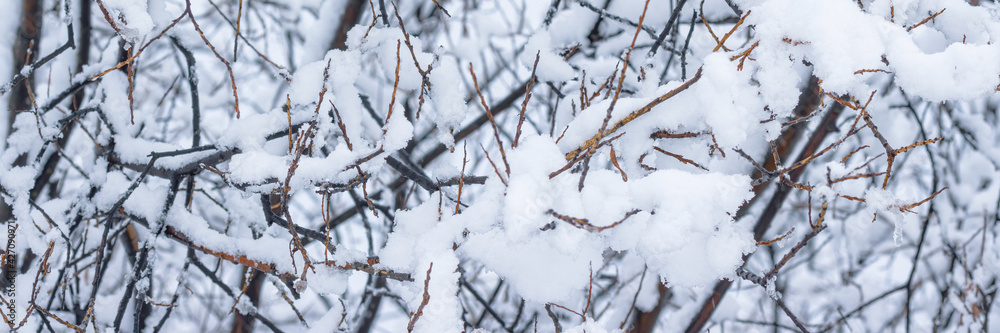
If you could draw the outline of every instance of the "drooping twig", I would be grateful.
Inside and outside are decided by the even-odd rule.
[[[585,230],[589,232],[598,232],[618,226],[630,217],[640,212],[637,208],[627,212],[626,213],[623,218],[607,226],[596,226],[590,223],[588,219],[574,217],[566,215],[560,214],[551,209],[548,209],[547,213],[577,228]]]
[[[216,57],[218,59],[224,64],[227,69],[230,78],[234,99],[234,105],[236,118],[240,118],[239,100],[236,83],[231,64],[217,52],[215,48],[207,38],[195,19],[190,8],[191,6],[190,0],[185,0],[187,5],[186,13],[195,29],[203,41],[209,48]]]

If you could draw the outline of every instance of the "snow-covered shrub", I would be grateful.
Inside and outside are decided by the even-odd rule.
[[[997,330],[1000,314],[994,307],[999,268],[1000,164],[997,109],[1000,84],[1000,22],[995,1],[925,0],[768,0],[364,1],[50,0],[36,7],[4,3],[0,30],[18,58],[0,63],[0,74],[12,80],[0,89],[9,105],[0,160],[0,217],[10,230],[3,271],[5,324],[13,330],[89,331],[249,331],[584,332],[737,330]]]

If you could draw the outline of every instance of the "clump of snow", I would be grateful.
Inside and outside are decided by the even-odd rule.
[[[620,329],[615,329],[609,330],[604,327],[606,326],[599,323],[593,319],[588,317],[584,322],[577,326],[568,328],[563,332],[570,333],[619,333],[624,331]]]
[[[303,293],[308,287],[308,283],[304,280],[300,279],[295,281],[294,286],[295,291],[299,293]]]
[[[806,60],[814,66],[816,76],[823,80],[822,88],[830,93],[864,95],[867,76],[857,73],[862,70],[881,70],[893,73],[897,82],[906,92],[934,101],[977,98],[992,93],[1000,81],[1000,62],[972,62],[967,59],[997,59],[1000,55],[1000,45],[985,42],[975,35],[984,30],[997,30],[998,26],[980,11],[970,11],[965,3],[951,2],[941,17],[970,18],[969,22],[962,24],[971,28],[960,32],[953,29],[942,33],[924,25],[908,32],[904,26],[889,21],[889,7],[895,5],[895,22],[912,22],[907,25],[915,25],[920,19],[907,20],[908,15],[924,18],[925,13],[916,9],[917,2],[896,3],[877,1],[870,6],[873,13],[867,13],[850,1],[783,0],[763,1],[753,8],[747,24],[752,25],[761,44],[754,53],[764,55],[767,64],[775,65],[781,62],[778,58],[783,54],[792,59]],[[762,83],[781,83],[769,78],[779,73],[781,69],[763,69]],[[977,38],[970,44],[962,43],[962,38],[970,34]],[[810,20],[800,20],[806,16],[815,18]],[[765,86],[762,90],[767,91],[772,89]],[[811,13],[825,13],[818,16]]]
[[[529,137],[508,155],[512,170],[504,202],[502,230],[493,229],[479,233],[472,233],[459,249],[461,253],[480,262],[506,280],[527,300],[572,304],[588,286],[591,266],[600,262],[603,249],[632,250],[644,259],[652,273],[657,274],[673,286],[684,287],[702,286],[729,275],[742,263],[742,255],[753,251],[755,244],[749,231],[735,227],[731,214],[751,196],[749,178],[741,175],[705,174],[697,175],[675,170],[662,170],[624,183],[617,173],[606,170],[592,171],[582,194],[577,188],[577,175],[563,174],[549,181],[549,173],[565,164],[550,137]],[[555,217],[551,212],[586,220],[593,228],[608,227],[602,231],[583,229]],[[469,209],[481,205],[496,205],[491,202],[476,203]]]
[[[114,130],[121,131],[125,130],[129,124],[129,114],[130,114],[126,92],[128,85],[126,78],[120,71],[113,71],[103,76],[100,85],[105,95],[105,98],[101,105],[108,117],[110,127]]]
[[[760,112],[763,108],[761,101],[752,90],[748,90],[742,83],[750,80],[749,71],[738,71],[737,64],[729,60],[725,54],[719,53],[712,53],[704,59],[704,70],[703,77],[695,88],[696,99],[701,103],[700,112],[704,117],[706,123],[712,130],[718,143],[722,147],[734,147],[744,142],[757,127],[759,123]]]
[[[573,5],[555,15],[547,31],[551,39],[552,45],[572,45],[587,42],[587,35],[591,32],[589,31],[600,15],[580,5]],[[533,62],[535,52],[527,52],[523,54],[532,56],[531,62]]]
[[[340,302],[330,302],[333,304],[320,319],[310,322],[310,328],[307,333],[324,333],[334,331],[342,331],[341,326],[344,323],[347,310],[344,306],[343,300],[338,299]]]
[[[247,184],[261,184],[268,180],[284,180],[287,175],[288,163],[286,157],[275,156],[263,151],[249,151],[249,152],[233,155],[229,163],[229,167],[230,173],[227,177],[233,182]]]
[[[449,148],[454,146],[454,139],[451,132],[460,125],[466,114],[467,107],[463,96],[456,91],[462,84],[456,58],[449,56],[442,56],[438,64],[429,75],[431,87],[429,97],[435,111],[435,122],[439,140]]]
[[[33,168],[27,167],[14,167],[5,171],[0,178],[0,184],[9,194],[13,196],[13,201],[4,200],[13,207],[12,212],[15,218],[20,222],[26,222],[30,217],[29,198],[29,192],[33,186],[36,172]]]
[[[462,253],[477,260],[502,277],[516,289],[519,294],[527,300],[541,303],[550,302],[569,304],[579,300],[581,292],[586,290],[588,284],[591,265],[601,262],[601,252],[593,239],[582,242],[575,242],[577,249],[559,249],[552,242],[560,240],[554,236],[533,234],[526,239],[511,239],[496,230],[482,234],[471,235],[462,248]],[[558,236],[569,237],[569,232],[558,232]]]
[[[113,171],[108,173],[102,185],[101,189],[97,193],[92,200],[98,210],[105,211],[110,210],[113,206],[124,194],[125,190],[129,187],[130,183],[123,173],[119,171]]]
[[[755,37],[763,41],[768,40],[771,44],[761,44],[762,47],[784,43],[783,39],[808,43],[797,46],[805,50],[806,59],[814,65],[815,75],[822,79],[824,90],[836,93],[844,93],[853,92],[854,87],[864,86],[864,76],[854,74],[856,70],[882,68],[881,58],[886,49],[880,33],[887,25],[861,11],[855,3],[847,1],[813,1],[771,0],[753,8],[747,24],[755,26]],[[780,54],[780,50],[757,49],[757,54],[776,53]],[[812,17],[803,21],[801,17]]]
[[[383,141],[385,151],[393,151],[405,148],[407,144],[413,136],[413,125],[404,117],[400,114],[397,114],[388,121],[385,125],[385,135]],[[403,111],[402,106],[397,104],[395,110]]]
[[[775,283],[777,279],[777,276],[773,276],[766,281],[765,289],[768,296],[769,297],[774,300],[781,300],[781,294],[776,288]]]
[[[945,36],[941,32],[929,27],[926,24],[913,29],[911,32],[914,42],[920,49],[923,53],[931,54],[941,52],[948,46],[948,42]]]
[[[326,82],[323,81],[324,77],[324,72],[327,63],[324,61],[317,61],[305,65],[301,67],[293,74],[289,89],[289,97],[292,102],[302,105],[307,105],[311,103],[315,103],[319,97],[319,94]]]
[[[143,0],[106,0],[102,2],[119,30],[120,36],[132,45],[138,45],[146,35],[150,33],[154,26],[153,19],[147,11],[147,1]]]
[[[749,178],[742,175],[705,174],[697,175],[675,170],[661,170],[630,184],[633,199],[638,205],[653,213],[635,247],[646,260],[651,270],[660,274],[664,281],[672,285],[682,287],[702,286],[721,277],[730,276],[742,262],[742,255],[753,251],[756,247],[751,233],[734,225],[731,216],[745,200],[749,200],[752,195]],[[698,206],[705,209],[690,209]]]
[[[865,192],[864,198],[870,209],[874,212],[891,214],[894,226],[893,235],[894,246],[898,247],[902,245],[903,229],[903,216],[899,209],[900,206],[905,205],[905,203],[895,197],[891,192],[877,188],[871,188]]]
[[[511,173],[508,183],[506,199],[503,204],[504,221],[503,225],[506,235],[512,239],[521,239],[534,232],[549,222],[547,212],[560,194],[560,187],[555,187],[549,180],[549,173],[561,167],[565,162],[561,159],[562,155],[551,138],[540,136],[529,136],[517,148],[507,153],[511,168]]]
[[[397,219],[408,222],[397,225],[396,231],[390,235],[380,255],[382,266],[411,272],[415,281],[399,289],[411,312],[416,312],[423,300],[424,284],[429,269],[430,273],[426,291],[431,297],[422,310],[421,318],[416,322],[415,331],[422,332],[445,332],[463,330],[458,296],[459,260],[451,246],[461,232],[460,220],[451,218],[437,222],[437,203],[429,201],[418,207],[397,214]]]
[[[886,55],[891,67],[896,70],[896,82],[909,93],[917,95],[932,101],[942,101],[952,99],[971,99],[986,96],[993,93],[1000,82],[1000,62],[989,61],[981,62],[971,61],[967,59],[1000,59],[1000,44],[984,45],[952,44],[939,53],[929,54],[922,52],[912,39],[896,37],[889,45],[889,50]]]
[[[525,50],[521,54],[520,61],[529,68],[532,68],[537,55],[539,60],[536,72],[537,77],[542,81],[546,81],[561,82],[570,80],[575,76],[575,72],[571,66],[563,60],[563,58],[555,53],[554,50],[551,37],[548,31],[538,31],[530,38],[525,46]]]

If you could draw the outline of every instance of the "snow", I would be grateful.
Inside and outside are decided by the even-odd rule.
[[[397,116],[398,117],[393,117],[385,124],[385,135],[383,141],[385,150],[393,151],[405,148],[407,144],[413,136],[413,126],[406,118]],[[402,110],[402,106],[397,104],[396,110]]]
[[[300,67],[294,74],[289,89],[289,96],[292,102],[303,105],[307,105],[311,103],[315,103],[324,84],[323,80],[326,63],[322,61],[316,61]]]
[[[280,156],[275,156],[262,151],[250,151],[245,153],[234,155],[229,162],[229,167],[230,171],[229,178],[232,182],[251,184],[261,184],[270,179],[279,180],[283,180],[287,174],[287,159]]]
[[[520,61],[525,67],[532,68],[537,54],[539,60],[536,72],[537,77],[542,81],[550,81],[561,82],[570,80],[575,76],[573,68],[568,65],[561,57],[555,53],[552,38],[547,31],[542,31],[537,33],[530,38],[525,46],[525,51],[521,53]]]
[[[1000,59],[1000,45],[989,45],[950,44],[943,52],[931,54],[922,53],[910,39],[900,39],[891,43],[891,51],[885,54],[891,65],[897,72],[896,76],[899,84],[906,91],[933,101],[941,101],[949,99],[970,99],[984,97],[992,93],[1000,82],[1000,78],[995,73],[1000,72],[1000,63],[992,61],[972,62],[964,59]]]
[[[926,25],[909,32],[875,13],[865,13],[854,3],[847,1],[806,1],[772,0],[751,8],[753,14],[748,18],[762,44],[757,53],[775,55],[785,53],[800,54],[815,67],[817,76],[823,80],[823,88],[830,93],[864,95],[863,91],[853,87],[864,87],[866,76],[854,73],[860,70],[883,69],[894,73],[900,86],[907,92],[935,101],[951,99],[970,99],[984,96],[993,92],[1000,80],[996,74],[1000,69],[1000,64],[994,61],[970,62],[961,59],[1000,59],[1000,46],[983,42],[980,37],[966,45],[953,37],[949,40]],[[947,10],[941,17],[951,16],[960,10],[971,19],[965,26],[976,25],[978,29],[964,30],[963,34],[980,31],[984,27],[994,31],[998,26],[980,12],[961,10],[969,6],[963,3],[951,2],[956,11]],[[907,3],[894,4],[897,21],[907,22]],[[796,52],[788,52],[786,38],[793,43],[804,42]],[[816,12],[826,13],[813,20],[801,20],[796,18]],[[885,3],[876,1],[872,8],[878,8]],[[889,66],[881,61],[884,54]],[[911,26],[921,21],[913,18]],[[827,29],[832,26],[842,27],[837,29]]]
[[[598,18],[598,14],[585,8],[581,5],[574,5],[565,10],[560,12],[553,18],[552,22],[546,32],[552,45],[567,46],[585,42],[589,33],[589,27],[592,27]],[[533,58],[526,64],[530,66],[534,61],[533,57],[534,53],[528,52],[523,53]],[[540,47],[545,45],[538,45]]]
[[[595,321],[591,318],[587,318],[585,322],[577,326],[566,329],[564,332],[571,333],[615,333],[624,332],[623,330],[617,329],[607,330],[604,325]]]
[[[33,187],[35,175],[35,170],[27,167],[14,167],[8,170],[4,170],[3,174],[0,178],[0,183],[9,195],[13,196],[12,201],[7,201],[10,199],[4,198],[7,203],[12,206],[12,212],[18,223],[23,223],[30,220],[29,200],[28,193]]]
[[[101,182],[103,185],[98,193],[94,197],[93,201],[98,209],[104,211],[111,209],[116,202],[124,195],[125,190],[129,187],[130,183],[123,173],[118,171],[114,171],[107,174],[105,179]]]
[[[540,303],[549,302],[572,304],[579,299],[581,291],[585,291],[588,284],[590,267],[601,260],[600,251],[593,246],[594,240],[578,240],[576,249],[562,249],[554,247],[550,238],[536,235],[519,241],[506,237],[497,231],[470,236],[462,250],[465,254],[489,267],[512,285],[526,300]]]
[[[653,173],[630,187],[638,207],[648,207],[657,213],[651,216],[635,248],[646,260],[652,270],[659,273],[666,283],[682,287],[705,286],[707,282],[729,275],[742,263],[742,255],[753,251],[755,243],[750,233],[733,225],[729,213],[734,212],[743,202],[751,197],[749,179],[744,176],[730,176],[718,174],[694,175],[674,170],[664,170]],[[716,210],[692,210],[688,207],[707,207],[720,207]]]
[[[750,134],[759,124],[757,111],[763,108],[758,97],[743,86],[731,84],[735,82],[747,82],[750,78],[746,72],[737,71],[736,65],[721,53],[715,53],[704,58],[704,81],[700,81],[695,92],[697,100],[703,103],[700,108],[705,118],[705,122],[712,130],[718,143],[722,147],[735,147],[749,138]]]
[[[462,87],[460,72],[455,58],[451,56],[442,56],[429,76],[431,87],[429,96],[431,104],[436,112],[434,120],[438,130],[438,139],[448,147],[454,147],[452,132],[459,126],[466,116],[467,106],[461,95],[454,93],[455,89]]]
[[[342,324],[345,319],[346,310],[340,302],[334,302],[334,304],[320,319],[313,321],[309,330],[308,333],[312,333],[331,332],[331,330],[335,330],[339,331]]]
[[[147,2],[143,0],[105,0],[103,3],[109,14],[115,21],[117,27],[122,38],[132,45],[140,45],[140,43],[153,29],[154,25],[152,17],[147,11]]]
[[[714,285],[742,268],[763,276],[809,232],[823,206],[825,228],[763,286],[727,293],[705,329],[755,330],[749,319],[792,325],[772,304],[781,301],[805,323],[872,330],[907,312],[916,327],[941,323],[943,330],[983,330],[984,314],[970,313],[983,299],[960,290],[988,290],[1000,271],[995,218],[1000,182],[996,104],[1000,73],[1000,28],[996,4],[984,1],[978,7],[959,0],[732,0],[747,17],[718,51],[706,24],[720,37],[739,19],[726,1],[688,2],[662,49],[644,59],[656,35],[640,31],[629,64],[623,59],[636,28],[570,1],[556,7],[551,24],[543,23],[551,2],[441,2],[449,16],[433,3],[401,2],[399,23],[390,7],[383,25],[378,1],[364,6],[343,50],[326,50],[346,12],[347,1],[283,0],[244,4],[239,41],[230,23],[240,8],[193,2],[191,9],[217,53],[231,64],[243,114],[235,119],[228,70],[184,19],[168,33],[196,53],[201,114],[200,151],[157,159],[153,173],[137,178],[154,154],[190,149],[192,115],[184,61],[165,38],[150,44],[132,77],[118,69],[94,78],[119,62],[118,37],[133,47],[144,45],[185,8],[179,1],[105,0],[104,4],[121,33],[113,35],[101,12],[94,12],[93,49],[101,51],[76,74],[73,50],[34,70],[35,109],[16,112],[0,153],[0,182],[19,228],[17,246],[41,255],[52,241],[51,271],[62,274],[68,262],[82,264],[63,275],[92,282],[92,259],[106,227],[122,239],[109,239],[107,276],[97,291],[96,331],[109,328],[120,299],[121,276],[134,276],[120,231],[129,222],[152,252],[152,274],[136,285],[158,303],[181,294],[167,330],[227,330],[229,309],[266,316],[284,330],[355,331],[373,295],[384,295],[372,331],[398,331],[412,321],[414,332],[527,330],[536,314],[540,331],[552,331],[544,307],[558,305],[582,314],[554,308],[566,332],[623,332],[633,325],[635,311],[659,311],[658,330],[681,330],[701,309]],[[761,165],[770,153],[770,142],[785,132],[811,75],[821,80],[822,92],[864,100],[876,92],[866,110],[894,149],[939,136],[945,140],[897,154],[888,186],[881,186],[887,164],[880,141],[867,129],[846,133],[859,111],[846,108],[819,147],[852,135],[798,171],[779,175],[798,184],[773,212],[765,210],[778,192],[775,178],[755,190],[755,168],[736,148]],[[258,303],[228,298],[201,272],[182,270],[189,247],[230,288],[237,291],[250,263],[268,272]],[[834,102],[826,96],[812,119],[799,126],[782,165],[792,165]],[[456,141],[454,136],[482,115],[468,68],[472,65],[486,103],[510,102],[487,124]],[[52,109],[41,109],[69,85],[90,80],[77,106],[98,109],[69,123],[64,121],[73,108],[68,99]],[[643,25],[658,32],[671,16],[675,3],[651,0]],[[643,0],[610,1],[605,12],[636,22],[642,14]],[[45,273],[38,278],[39,298],[63,294],[71,283]],[[859,316],[847,312],[913,280],[910,308],[899,292],[880,299]],[[528,82],[537,55],[537,79],[520,124],[522,94],[512,90]],[[169,173],[185,166],[198,167],[183,176],[176,199],[168,203]],[[300,228],[301,250],[286,227],[264,214],[279,208],[278,216]],[[17,281],[19,290],[33,290],[37,259]],[[48,28],[39,44],[46,55],[63,36]],[[287,185],[288,201],[272,209],[271,191]],[[415,166],[415,173],[387,166],[387,155]],[[679,53],[687,38],[686,77],[681,77]],[[29,197],[38,177],[49,173],[51,182]],[[158,220],[170,228],[172,234],[152,239]],[[770,226],[755,240],[755,226],[771,213]],[[642,108],[686,84],[686,89],[648,109]],[[920,207],[908,207],[945,187],[950,188]],[[83,283],[69,294],[87,296],[91,283]],[[40,329],[40,318],[31,317],[23,330]],[[694,9],[710,23],[688,23]],[[413,185],[426,175],[441,187]],[[0,5],[8,21],[16,21],[16,10]],[[491,315],[472,293],[488,298]],[[151,318],[159,318],[167,309],[156,305]],[[941,322],[938,312],[964,321]],[[54,156],[60,158],[52,171],[44,163]],[[458,186],[444,181],[470,175]],[[44,19],[73,20],[49,12]],[[21,291],[19,306],[31,297]],[[212,155],[211,165],[195,164]]]

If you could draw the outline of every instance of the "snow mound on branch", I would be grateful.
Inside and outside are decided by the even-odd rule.
[[[837,94],[867,95],[871,91],[866,82],[875,70],[892,73],[896,78],[895,82],[908,93],[934,101],[983,97],[994,92],[1000,80],[1000,46],[996,43],[1000,33],[1000,25],[986,13],[960,1],[913,1],[896,5],[895,10],[889,12],[890,2],[877,0],[869,6],[872,13],[865,12],[851,1],[797,0],[770,0],[750,8],[751,13],[746,24],[754,26],[756,38],[760,40],[760,46],[754,50],[754,54],[769,55],[770,62],[780,54],[811,63],[825,91]],[[927,17],[926,12],[936,12],[945,9],[938,17],[911,31],[907,27],[914,27]],[[956,24],[934,24],[938,20]],[[969,59],[992,59],[989,61],[969,61]],[[942,31],[928,31],[940,25]],[[936,53],[927,53],[938,49],[944,50]],[[809,21],[800,18],[811,17]]]
[[[460,125],[466,114],[467,106],[461,94],[454,93],[463,85],[456,59],[451,56],[442,56],[438,65],[428,74],[431,85],[430,94],[430,101],[436,112],[435,121],[439,140],[450,148],[454,146],[454,139],[451,132]]]
[[[120,35],[126,41],[133,45],[138,45],[142,40],[154,27],[153,19],[147,11],[147,1],[143,0],[105,0],[103,3],[109,15],[114,21]]]
[[[424,274],[428,262],[435,262],[434,272],[446,268],[437,263],[450,263],[455,252],[450,247],[432,244],[456,244],[459,256],[477,261],[506,281],[526,300],[543,303],[573,304],[586,294],[592,272],[603,263],[603,253],[608,250],[634,252],[643,258],[651,269],[672,286],[685,287],[703,286],[731,274],[742,262],[742,255],[754,250],[754,242],[750,232],[734,226],[731,215],[752,195],[749,178],[743,175],[697,174],[674,170],[663,170],[624,182],[619,175],[607,170],[596,170],[591,173],[582,192],[578,188],[579,174],[563,173],[549,180],[550,173],[565,164],[553,138],[531,135],[508,154],[511,170],[506,189],[495,176],[485,185],[486,193],[458,215],[438,210],[437,202],[430,201],[414,209],[399,213],[397,228],[389,238],[381,257],[386,266]],[[416,284],[411,284],[411,308],[422,293]],[[455,277],[443,276],[436,282],[432,276],[431,286]],[[573,217],[572,222],[556,215]]]
[[[538,60],[538,64],[536,74],[540,81],[562,82],[567,81],[575,77],[575,72],[573,68],[554,52],[554,48],[551,37],[548,31],[542,31],[537,33],[530,38],[525,46],[525,51],[521,53],[520,61],[529,68],[532,68],[537,54]]]

